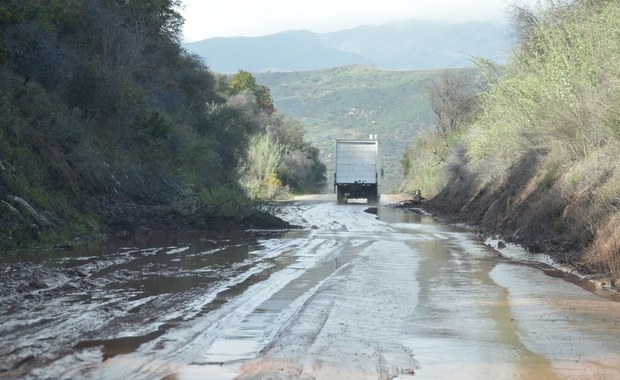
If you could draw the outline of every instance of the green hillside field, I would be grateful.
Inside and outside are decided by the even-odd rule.
[[[302,72],[271,72],[255,74],[257,81],[270,89],[275,106],[281,113],[289,115],[302,122],[311,143],[321,150],[320,156],[328,169],[328,185],[326,191],[332,191],[333,165],[332,157],[336,139],[348,138],[363,139],[375,133],[381,144],[383,165],[385,176],[382,186],[382,192],[399,192],[403,177],[403,170],[400,162],[406,148],[419,130],[431,127],[434,123],[434,117],[427,94],[427,87],[447,70],[407,71],[384,70],[371,66],[355,65],[344,67]],[[466,76],[473,81],[477,81],[479,76],[477,68],[450,69]]]

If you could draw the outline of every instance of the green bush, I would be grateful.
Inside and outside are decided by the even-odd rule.
[[[287,148],[276,141],[272,141],[270,137],[264,134],[260,134],[253,137],[250,142],[248,149],[247,156],[241,168],[242,182],[249,196],[255,199],[273,199],[283,186],[282,182],[277,176],[276,171],[282,163]]]
[[[32,1],[6,0],[0,7],[0,174],[0,250],[80,236],[88,231],[95,236],[105,229],[95,218],[102,199],[112,198],[122,204],[169,206],[180,212],[198,211],[205,207],[216,217],[242,217],[256,208],[240,188],[241,172],[258,181],[267,199],[286,187],[277,175],[284,151],[272,138],[279,156],[274,163],[248,143],[253,135],[267,136],[272,121],[279,119],[267,88],[257,84],[249,73],[242,75],[250,86],[239,93],[226,93],[226,79],[214,77],[200,58],[185,53],[180,44],[182,19],[178,11],[180,0],[145,1],[69,0]],[[308,151],[309,161],[318,164],[310,145],[303,144],[292,149]],[[316,168],[321,166],[313,165],[313,181],[320,181]],[[42,223],[38,215],[43,215],[51,223]]]
[[[200,202],[206,206],[208,214],[215,217],[226,217],[239,219],[243,219],[250,215],[255,211],[257,204],[249,199],[243,192],[236,188],[232,187],[217,187],[212,189],[203,189],[200,194]]]

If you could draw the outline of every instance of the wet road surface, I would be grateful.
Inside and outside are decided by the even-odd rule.
[[[16,378],[177,379],[269,379],[274,378],[363,379],[392,378],[451,379],[620,379],[620,305],[609,291],[589,288],[587,282],[553,269],[512,246],[498,252],[469,232],[436,223],[431,217],[387,207],[370,210],[364,204],[336,205],[333,196],[319,196],[279,206],[281,216],[305,229],[279,232],[253,232],[240,236],[178,235],[125,242],[125,247],[106,247],[96,251],[73,252],[28,266],[18,263],[2,265],[0,308],[0,377]]]

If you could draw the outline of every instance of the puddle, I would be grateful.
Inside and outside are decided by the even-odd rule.
[[[8,373],[59,378],[180,378],[185,376],[233,378],[247,362],[252,370],[298,378],[408,378],[415,371],[415,378],[589,378],[598,371],[609,378],[620,373],[617,366],[620,343],[617,339],[618,304],[584,291],[584,280],[542,263],[527,261],[524,256],[502,257],[467,231],[435,223],[430,216],[405,210],[356,204],[339,206],[334,202],[310,201],[283,206],[283,214],[304,222],[305,230],[270,232],[254,231],[241,234],[162,234],[149,241],[123,240],[108,242],[96,248],[40,254],[33,259],[40,264],[2,263],[0,306],[0,332],[4,343],[0,348],[0,377]]]
[[[78,350],[82,350],[94,347],[101,347],[103,362],[117,355],[130,353],[134,351],[143,344],[164,335],[172,326],[166,325],[161,327],[156,331],[140,336],[132,336],[109,339],[81,341],[74,346],[74,349]]]

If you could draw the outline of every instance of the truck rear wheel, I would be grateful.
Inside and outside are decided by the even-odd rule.
[[[379,203],[379,195],[378,190],[376,187],[372,190],[371,190],[367,198],[367,203],[375,205]]]
[[[343,204],[344,202],[344,191],[342,189],[338,188],[337,191],[337,204]]]

